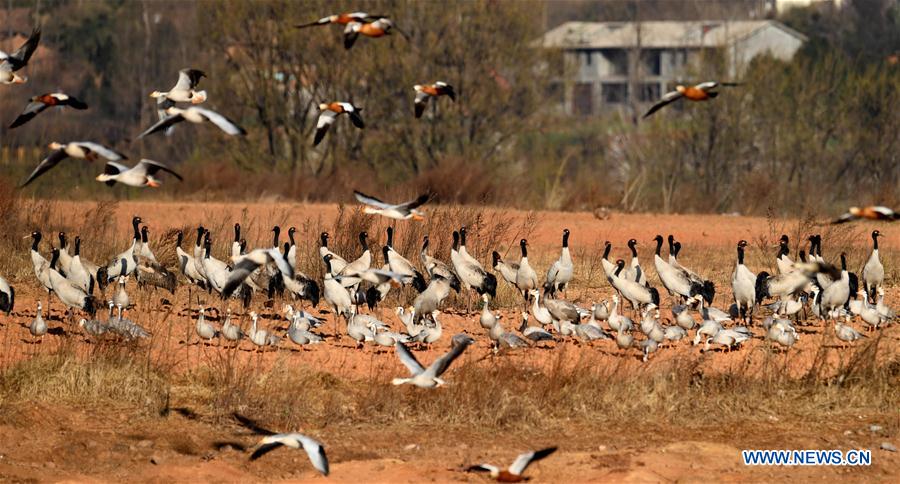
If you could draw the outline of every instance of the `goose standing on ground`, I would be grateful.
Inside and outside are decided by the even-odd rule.
[[[38,164],[25,181],[20,186],[20,188],[24,187],[54,167],[59,163],[69,157],[79,159],[84,159],[88,161],[93,161],[101,157],[111,161],[116,161],[127,159],[125,155],[96,143],[83,141],[77,141],[64,144],[56,142],[52,142],[48,145],[52,152]]]
[[[205,316],[206,307],[200,306],[198,313],[198,318],[196,324],[196,334],[203,340],[210,341],[220,335],[220,332],[211,324],[206,321]]]
[[[753,311],[756,304],[756,284],[757,276],[750,271],[744,263],[745,249],[748,244],[746,240],[740,240],[737,245],[737,260],[734,272],[732,278],[732,286],[734,299],[740,316],[747,322],[752,316]]]
[[[519,266],[516,275],[516,286],[522,294],[524,299],[524,303],[527,310],[528,295],[531,290],[539,287],[537,275],[535,271],[529,264],[527,252],[527,240],[523,238],[520,242],[521,257],[519,262]]]
[[[44,336],[48,330],[48,326],[42,315],[42,304],[39,300],[37,303],[37,311],[35,317],[29,326],[29,331],[32,337],[40,337],[42,342]]]
[[[790,250],[788,236],[783,234],[780,239],[779,247],[779,251],[776,258],[776,262],[779,274],[784,274],[794,270],[794,263],[789,256]]]
[[[460,291],[461,287],[459,279],[456,274],[446,262],[433,257],[428,254],[428,248],[430,243],[429,236],[426,234],[423,238],[423,244],[420,253],[420,260],[423,266],[430,277],[440,276],[448,281],[451,288],[458,292]]]
[[[427,369],[422,366],[403,343],[397,342],[395,346],[397,355],[401,361],[410,371],[412,377],[404,378],[395,378],[391,381],[394,385],[411,384],[421,388],[433,388],[441,386],[446,383],[441,376],[450,366],[454,360],[464,352],[468,346],[474,343],[474,339],[464,334],[457,334],[452,339],[450,351],[434,361]]]
[[[54,106],[62,107],[67,106],[77,110],[84,110],[88,108],[87,104],[75,98],[62,93],[49,93],[32,97],[23,111],[13,122],[8,129],[13,129],[26,123],[45,110],[49,107]]]
[[[202,124],[206,122],[211,122],[222,131],[231,136],[242,135],[246,135],[246,130],[225,116],[211,110],[194,106],[183,109],[173,106],[165,110],[167,116],[156,123],[138,135],[136,139],[141,139],[151,134],[168,129],[178,123],[186,121],[195,124]]]
[[[250,460],[255,460],[278,447],[283,446],[295,449],[303,448],[315,469],[325,476],[329,475],[329,465],[324,446],[316,440],[307,436],[297,433],[268,435],[261,440],[256,449],[251,455]]]
[[[481,327],[486,330],[490,330],[502,317],[502,315],[495,314],[489,310],[489,297],[483,295],[483,305],[481,314],[479,320]]]
[[[252,324],[248,334],[249,338],[254,345],[263,348],[266,346],[277,346],[280,342],[280,337],[270,333],[263,329],[258,329],[258,314],[252,310],[250,313]]]
[[[27,82],[27,77],[16,74],[16,72],[26,66],[31,57],[36,50],[40,41],[41,36],[41,32],[40,28],[35,28],[32,32],[27,41],[11,54],[0,51],[0,84],[19,84]]]
[[[420,119],[431,97],[435,99],[435,104],[440,96],[445,95],[455,102],[456,100],[456,94],[454,88],[445,82],[441,81],[434,82],[436,83],[425,85],[414,85],[413,87],[416,94],[414,103],[415,107],[415,117]]]
[[[14,308],[15,298],[15,291],[13,287],[9,285],[8,281],[0,275],[0,312],[4,312],[8,316]]]
[[[126,290],[127,280],[127,276],[119,276],[117,283],[117,288],[113,298],[113,302],[116,306],[120,306],[127,309],[130,303],[130,299],[128,295]]]
[[[400,220],[408,220],[410,219],[419,221],[424,220],[424,216],[417,208],[429,201],[431,195],[426,193],[413,200],[397,204],[392,204],[384,202],[379,199],[355,190],[354,195],[359,202],[365,205],[363,212],[369,214],[380,215],[391,219]]]
[[[341,114],[347,114],[354,126],[360,129],[365,129],[365,124],[360,114],[361,108],[354,105],[348,102],[332,102],[330,103],[320,103],[319,106],[320,113],[318,117],[313,146],[317,146],[322,140],[327,132]]]
[[[408,35],[397,27],[389,18],[380,18],[370,23],[351,22],[346,25],[344,32],[344,45],[345,49],[351,49],[360,34],[372,38],[377,38],[390,35],[393,30],[398,31],[404,38],[408,39]]]
[[[226,340],[234,342],[234,346],[237,347],[245,335],[240,326],[232,323],[231,320],[231,310],[227,309],[224,323],[223,324],[221,334]]]
[[[866,338],[866,336],[862,334],[848,324],[849,322],[849,315],[847,318],[847,324],[843,323],[836,319],[834,322],[834,331],[838,339],[846,343],[851,343],[862,338]]]
[[[692,101],[705,101],[717,97],[718,93],[715,89],[719,86],[733,87],[740,85],[737,83],[723,82],[722,83],[710,81],[691,86],[677,85],[675,91],[668,92],[661,97],[660,101],[651,107],[642,117],[647,118],[657,111],[669,104],[683,98]]]
[[[451,262],[453,265],[455,274],[457,274],[464,288],[473,288],[481,296],[487,293],[492,298],[496,298],[496,276],[485,271],[479,262],[470,256],[464,251],[464,247],[459,246],[461,236],[459,232],[454,231],[453,240],[453,244],[451,247]],[[471,299],[467,296],[467,312],[471,312]],[[465,232],[464,227],[461,231]]]
[[[103,173],[94,178],[99,182],[103,182],[110,186],[114,186],[117,182],[132,187],[146,187],[157,188],[161,186],[161,182],[154,176],[160,171],[164,171],[169,173],[176,177],[179,181],[183,181],[182,176],[177,173],[166,165],[162,163],[147,159],[142,159],[139,163],[132,167],[128,167],[122,164],[114,162],[107,162]]]
[[[563,230],[561,253],[559,259],[553,262],[548,270],[545,284],[543,289],[553,297],[557,291],[565,292],[568,284],[572,280],[574,273],[574,266],[569,248],[569,238],[570,232],[567,228]]]
[[[386,261],[391,271],[411,279],[412,286],[420,293],[426,289],[426,283],[422,274],[415,268],[411,262],[393,249],[393,228],[389,226],[386,230],[387,232],[387,241],[385,255]]]
[[[883,286],[884,276],[884,268],[880,260],[879,256],[878,239],[881,235],[878,230],[874,230],[871,235],[873,243],[873,249],[863,269],[862,273],[864,286],[867,296],[871,302],[875,302],[877,291]]]

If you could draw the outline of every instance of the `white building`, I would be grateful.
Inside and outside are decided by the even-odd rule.
[[[676,81],[691,81],[690,72],[703,52],[708,50],[725,51],[729,74],[733,78],[737,77],[748,62],[758,55],[766,53],[780,59],[790,60],[807,38],[775,20],[754,21],[702,21],[692,22],[670,21],[636,22],[567,22],[547,32],[540,41],[545,48],[562,50],[568,78],[561,80],[564,85],[564,111],[569,114],[591,115],[606,108],[633,103],[650,103],[656,101]]]

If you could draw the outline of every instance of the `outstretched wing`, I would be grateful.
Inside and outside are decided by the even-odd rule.
[[[465,472],[488,472],[494,474],[499,473],[499,468],[495,466],[488,464],[481,464],[477,465],[473,465],[467,468]]]
[[[417,360],[405,345],[398,341],[395,344],[396,353],[400,360],[409,370],[412,376],[415,376],[425,371],[421,364]]]
[[[26,65],[35,51],[41,38],[41,32],[40,28],[35,28],[27,41],[9,56],[6,60],[11,64],[13,72],[20,69]]]
[[[317,146],[322,140],[329,129],[336,119],[337,113],[329,110],[325,110],[320,113],[317,123],[313,146]]]
[[[524,453],[518,456],[517,458],[509,468],[509,472],[515,475],[521,475],[531,463],[543,459],[556,451],[558,447],[551,447],[540,450]]]
[[[141,139],[146,136],[166,129],[184,120],[181,114],[177,114],[175,115],[167,116],[161,119],[156,123],[140,134],[138,135],[136,139]]]
[[[464,335],[462,339],[457,337],[461,335],[456,335],[453,339],[453,343],[449,352],[433,362],[431,366],[426,371],[429,376],[438,377],[444,373],[447,370],[454,360],[462,354],[470,344],[474,343],[473,339]]]
[[[14,121],[9,127],[10,130],[26,123],[32,119],[38,114],[46,109],[48,106],[41,102],[30,102],[23,111]]]
[[[230,135],[244,135],[247,133],[244,129],[228,118],[216,112],[203,108],[195,107],[194,109],[209,121],[213,123],[223,131]]]
[[[431,96],[424,92],[420,91],[416,93],[414,105],[415,105],[415,117],[420,118],[424,112],[424,111],[427,106],[428,101]]]
[[[365,125],[363,119],[356,108],[351,111],[350,110],[348,114],[353,125],[360,129],[364,129]]]
[[[398,206],[398,208],[409,210],[415,209],[430,200],[431,195],[427,193],[422,195],[421,195],[414,200],[404,203]]]
[[[311,22],[300,24],[295,25],[295,28],[305,28],[315,26],[327,25],[331,23],[330,17],[325,17],[318,20]]]
[[[153,175],[160,171],[164,171],[169,173],[176,177],[179,180],[183,180],[182,176],[177,173],[166,165],[162,163],[147,159],[143,159],[139,162],[138,166],[142,167],[146,174]]]
[[[344,31],[344,45],[345,49],[349,49],[353,46],[357,39],[359,35],[358,28],[361,25],[357,22],[349,22],[346,27]]]
[[[681,98],[682,94],[676,91],[673,91],[666,94],[653,106],[644,114],[643,119],[648,117],[665,106]]]
[[[204,72],[196,69],[185,68],[179,71],[179,77],[177,82],[173,89],[174,90],[190,90],[196,87],[202,78],[206,76]]]
[[[329,465],[326,453],[323,445],[314,439],[303,435],[298,435],[298,439],[301,443],[311,462],[316,469],[321,473],[326,476],[329,474]]]
[[[84,110],[88,109],[88,105],[84,102],[74,97],[68,96],[61,104],[65,105],[77,110]]]
[[[356,190],[354,190],[354,195],[358,201],[364,204],[384,209],[392,207],[393,206],[383,201],[372,196],[370,196]]]
[[[274,442],[270,443],[264,444],[258,446],[256,450],[251,454],[250,460],[252,461],[257,459],[271,451],[283,445],[282,443],[278,442]]]
[[[20,188],[25,187],[37,178],[57,165],[61,161],[67,158],[69,156],[62,150],[56,150],[38,164],[38,165],[24,182],[20,186]]]
[[[831,222],[831,224],[840,224],[849,222],[858,219],[858,217],[848,212],[847,212]]]
[[[111,161],[115,161],[127,159],[127,156],[114,150],[93,142],[88,142],[80,141],[75,143],[84,148],[86,148]]]

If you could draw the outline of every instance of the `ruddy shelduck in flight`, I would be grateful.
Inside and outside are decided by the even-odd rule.
[[[665,106],[679,99],[684,98],[693,101],[705,101],[716,97],[718,93],[715,89],[719,86],[724,86],[731,87],[741,85],[738,83],[730,83],[705,82],[692,86],[677,85],[675,91],[669,92],[662,96],[659,102],[652,106],[642,118],[646,118]]]
[[[430,99],[445,95],[455,102],[456,98],[456,94],[454,88],[445,82],[439,81],[428,85],[413,85],[416,94],[415,101],[415,117],[420,119]]]
[[[363,109],[348,102],[332,102],[330,103],[319,103],[320,112],[317,123],[313,146],[317,146],[322,140],[329,129],[339,115],[346,113],[355,127],[362,129],[366,126],[359,112]]]
[[[854,206],[849,208],[848,212],[835,219],[831,224],[839,224],[861,219],[884,221],[892,221],[900,219],[900,214],[889,208],[884,206],[874,206],[858,207]]]
[[[381,18],[370,23],[352,22],[348,23],[344,31],[344,45],[345,49],[350,49],[354,44],[360,34],[372,38],[376,38],[391,34],[391,32],[395,30],[401,34],[404,38],[408,39],[409,37],[405,32],[401,30],[388,18]]]
[[[373,15],[363,12],[353,12],[349,13],[345,13],[330,15],[309,23],[295,25],[295,28],[304,28],[316,26],[320,26],[333,24],[346,25],[352,22],[366,23],[375,21],[384,17],[383,15]]]
[[[62,93],[50,93],[37,96],[31,98],[29,103],[24,110],[14,121],[9,127],[11,130],[26,123],[49,107],[54,106],[68,106],[74,109],[81,110],[87,109],[88,105],[81,101],[75,98]]]

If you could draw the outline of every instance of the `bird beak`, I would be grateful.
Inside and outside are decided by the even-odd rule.
[[[425,217],[419,214],[413,214],[412,217],[412,219],[418,221],[423,221]]]
[[[153,179],[148,179],[147,184],[148,187],[154,188],[158,188],[162,185],[159,182]]]

